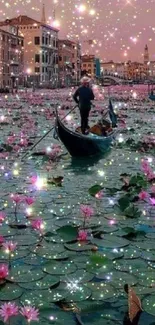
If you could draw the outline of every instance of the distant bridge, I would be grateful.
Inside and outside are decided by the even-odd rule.
[[[130,83],[131,81],[132,80],[127,80],[125,79],[121,76],[117,76],[106,74],[105,73],[102,77],[103,82],[110,81],[113,83],[118,84],[122,84],[122,82]]]

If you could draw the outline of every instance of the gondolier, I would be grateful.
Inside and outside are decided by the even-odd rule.
[[[89,81],[91,80],[87,77],[83,77],[81,81],[82,84],[83,85],[78,88],[73,96],[73,98],[75,101],[79,106],[81,118],[81,130],[83,134],[86,134],[89,127],[88,123],[89,115],[91,108],[91,101],[95,99],[94,94],[92,90],[89,86]]]

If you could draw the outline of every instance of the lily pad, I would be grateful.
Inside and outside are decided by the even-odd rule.
[[[89,251],[93,249],[94,247],[93,245],[81,243],[79,242],[72,244],[65,244],[65,246],[68,250],[80,252],[85,251]]]
[[[27,265],[23,265],[21,266],[13,267],[10,271],[8,276],[7,279],[12,282],[23,283],[31,282],[39,280],[44,277],[44,273],[39,269],[33,269]]]
[[[92,300],[95,300],[100,301],[108,299],[114,297],[117,293],[115,289],[109,284],[102,282],[89,282],[91,283],[87,283],[86,286],[91,289],[92,293]]]
[[[69,313],[66,313],[63,311],[56,310],[51,308],[47,309],[41,309],[40,314],[42,318],[50,322],[49,323],[49,324],[60,325],[65,325],[63,324],[72,325],[76,325],[73,314],[68,312]]]
[[[62,300],[65,299],[67,293],[63,290],[59,290],[55,289],[51,290],[50,289],[48,290],[30,290],[25,292],[22,296],[20,300],[23,305],[27,305],[27,304],[36,306],[38,308],[45,307],[49,306],[49,303],[53,302],[57,302]]]
[[[56,231],[59,236],[66,242],[71,242],[76,240],[78,236],[78,228],[76,227],[72,227],[74,226],[66,225],[68,226],[64,226],[58,229],[56,230],[58,231]]]
[[[1,286],[0,293],[0,300],[3,301],[10,301],[14,300],[18,298],[22,295],[23,291],[22,288],[21,288],[17,285],[10,283],[5,284],[2,288]]]
[[[65,299],[66,302],[78,302],[87,300],[91,295],[91,291],[88,287],[81,283],[78,283],[78,280],[77,282],[76,279],[73,281],[71,280],[70,282],[68,279],[68,283],[61,283],[59,287],[57,289],[58,291],[61,290],[67,293]]]
[[[49,274],[54,275],[62,275],[74,273],[77,269],[75,265],[76,264],[74,264],[70,262],[60,262],[62,263],[58,262],[52,261],[48,263],[43,267],[43,271]]]
[[[138,281],[135,276],[132,275],[125,272],[121,272],[117,271],[109,272],[110,273],[103,271],[105,272],[98,273],[96,278],[106,280],[106,282],[110,282],[111,285],[117,288],[122,288],[123,290],[123,286],[127,283],[130,285],[135,285]]]
[[[141,242],[135,242],[135,244],[138,248],[146,250],[154,250],[154,241],[148,240]]]
[[[155,253],[146,251],[145,250],[142,254],[142,258],[148,261],[150,261],[155,262]]]
[[[24,283],[20,283],[20,287],[31,290],[40,290],[49,289],[59,284],[59,280],[60,281],[58,277],[56,277],[49,275],[45,275],[47,276],[43,276],[45,277],[39,281],[28,282]]]
[[[138,283],[143,286],[146,287],[154,287],[155,285],[155,280],[154,271],[148,271],[144,270],[146,271],[144,272],[139,273],[138,279]]]
[[[124,258],[127,259],[135,259],[140,257],[141,255],[141,251],[133,247],[134,248],[130,247],[129,248],[125,248],[124,251]]]
[[[36,244],[38,240],[38,238],[32,235],[27,235],[23,234],[25,235],[20,235],[16,236],[16,241],[18,244],[18,246],[30,246]]]
[[[155,295],[150,295],[146,297],[145,297],[142,302],[142,304],[143,310],[149,314],[153,315],[154,317],[155,315]]]
[[[144,260],[136,259],[130,260],[132,259],[126,260],[123,259],[121,260],[116,261],[114,265],[116,269],[120,271],[129,272],[134,274],[141,271],[142,270],[146,269],[147,268],[147,264]]]
[[[79,269],[81,270],[77,270],[75,273],[71,274],[67,275],[69,276],[63,276],[60,278],[62,282],[66,282],[66,283],[70,281],[74,282],[75,280],[79,282],[77,283],[85,283],[91,281],[93,278],[94,277],[93,274],[89,273],[85,270],[83,269]]]
[[[100,239],[92,239],[91,242],[97,246],[99,247],[102,246],[108,248],[119,248],[124,247],[129,245],[129,242],[125,239],[115,236],[111,235],[103,235],[103,237],[100,241]]]

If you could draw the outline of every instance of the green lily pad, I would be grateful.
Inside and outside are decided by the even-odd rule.
[[[155,262],[155,253],[146,251],[145,250],[142,254],[142,258],[148,261],[150,261]]]
[[[148,240],[140,242],[139,241],[137,242],[135,242],[135,246],[136,246],[141,249],[144,250],[142,249],[147,250],[154,250],[154,241]]]
[[[91,289],[92,293],[92,300],[95,300],[100,301],[105,300],[111,298],[113,298],[116,294],[117,293],[115,289],[109,284],[102,282],[89,282],[91,283],[87,283],[86,286]]]
[[[20,259],[27,256],[29,253],[29,251],[25,249],[26,250],[19,249],[17,250],[15,250],[11,255],[11,260],[15,260]],[[8,254],[5,253],[5,251],[0,251],[0,260],[7,260],[8,258]]]
[[[42,318],[48,321],[50,320],[49,324],[60,325],[65,325],[63,324],[72,325],[76,325],[73,314],[68,312],[69,313],[66,313],[63,311],[56,310],[51,308],[47,309],[42,309],[40,310],[40,314]]]
[[[59,236],[66,242],[71,242],[76,240],[78,236],[78,228],[76,227],[72,227],[74,226],[66,225],[68,226],[64,226],[58,229],[56,230],[58,231],[56,231]]]
[[[145,269],[147,268],[147,264],[144,260],[136,259],[130,260],[132,259],[126,260],[123,259],[121,260],[116,261],[114,265],[117,270],[120,271],[129,272],[134,274],[135,273],[140,272],[140,271]]]
[[[58,262],[52,261],[48,263],[43,267],[43,271],[49,274],[54,275],[62,275],[74,273],[77,269],[75,265],[76,264],[74,264],[70,262],[60,262],[62,263]]]
[[[143,310],[149,314],[153,315],[154,317],[155,315],[155,295],[150,295],[146,297],[145,297],[142,302],[142,306]]]
[[[60,278],[62,282],[66,282],[71,281],[69,282],[73,281],[74,282],[75,280],[79,282],[77,283],[85,283],[91,281],[93,278],[94,277],[93,274],[89,273],[85,270],[83,269],[79,269],[81,270],[77,270],[75,273],[71,274],[67,275],[69,276],[63,276]]]
[[[29,283],[29,282],[24,283],[20,283],[20,287],[31,290],[40,290],[49,289],[58,284],[59,284],[59,278],[49,275],[45,275],[47,276],[43,276],[45,277],[39,281],[34,281]]]
[[[42,257],[49,259],[56,259],[56,256],[60,255],[58,254],[63,254],[65,251],[64,246],[61,244],[49,244],[45,243],[47,244],[42,244],[44,245],[39,247],[33,248],[33,252],[39,256]]]
[[[134,289],[137,295],[144,295],[155,294],[155,287],[152,288],[140,286],[136,286],[135,288],[134,286]]]
[[[49,306],[49,303],[53,302],[57,302],[62,300],[65,299],[65,298],[67,294],[64,290],[59,290],[55,289],[51,290],[50,289],[48,290],[30,290],[25,292],[22,296],[20,300],[20,302],[24,305],[33,305],[37,307],[38,308],[45,307]]]
[[[88,287],[81,283],[77,283],[79,282],[75,279],[74,281],[69,281],[66,283],[61,283],[59,287],[57,289],[58,291],[61,290],[67,293],[65,299],[66,302],[78,302],[88,300],[91,295],[91,291]]]
[[[99,247],[103,247],[101,246],[108,248],[119,248],[124,247],[129,245],[129,242],[125,239],[115,236],[111,235],[103,235],[103,237],[100,241],[100,239],[95,239],[95,238],[91,240],[92,243]]]
[[[80,252],[85,251],[91,251],[89,250],[93,249],[94,246],[89,244],[86,244],[78,242],[77,243],[71,244],[66,244],[64,245],[68,250]]]
[[[39,266],[45,263],[46,260],[47,262],[47,260],[39,256],[36,256],[36,254],[32,254],[34,253],[31,254],[23,260],[25,264],[35,266]]]
[[[5,237],[8,237],[16,235],[17,231],[15,229],[11,229],[10,227],[3,225],[3,227],[1,227],[1,235]]]
[[[8,276],[7,279],[12,282],[23,283],[31,282],[39,280],[44,277],[44,273],[39,269],[33,269],[27,265],[23,265],[21,266],[13,267],[10,271]]]
[[[23,291],[19,286],[12,283],[8,283],[6,284],[2,287],[0,289],[0,300],[3,301],[10,301],[14,300],[18,298],[22,295]]]
[[[96,194],[103,190],[103,186],[102,188],[101,186],[96,184],[97,185],[95,185],[90,188],[89,189],[88,191],[91,196],[95,197]]]
[[[116,271],[110,272],[109,273],[104,271],[104,272],[99,273],[95,276],[100,279],[103,279],[110,282],[111,285],[117,288],[123,288],[123,287],[127,282],[130,285],[135,285],[138,281],[135,276],[132,275],[127,273],[123,272]]]
[[[18,246],[30,246],[36,244],[38,240],[38,238],[32,235],[28,235],[22,234],[24,235],[20,235],[16,236],[16,241],[18,244]]]
[[[128,247],[130,248],[125,248],[124,251],[124,258],[127,259],[135,259],[140,257],[141,255],[141,254],[140,250],[136,249],[133,247],[134,248]]]
[[[146,271],[144,271],[140,273],[139,272],[138,278],[138,282],[141,286],[148,287],[154,287],[155,285],[155,280],[154,271],[147,271],[144,269]]]

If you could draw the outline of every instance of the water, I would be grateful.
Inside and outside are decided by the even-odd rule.
[[[154,110],[151,102],[142,99],[147,96],[143,89],[139,88],[134,89],[138,95],[137,100],[133,99],[131,88],[113,88],[115,105],[120,114],[128,116],[122,118],[126,121],[128,129],[121,129],[118,134],[118,141],[106,156],[88,159],[72,159],[63,147],[63,155],[55,161],[48,162],[41,156],[27,157],[22,163],[21,158],[28,147],[17,147],[25,138],[28,142],[35,143],[53,124],[54,117],[50,115],[55,104],[63,102],[68,96],[68,91],[64,90],[56,93],[52,91],[25,95],[21,94],[17,97],[2,97],[0,102],[1,118],[0,134],[2,145],[7,142],[9,133],[14,138],[12,146],[16,145],[11,153],[1,153],[0,169],[1,189],[0,208],[6,213],[6,217],[0,229],[0,235],[4,236],[5,241],[12,240],[17,243],[17,248],[10,257],[11,269],[0,293],[0,300],[4,302],[14,300],[19,304],[30,304],[40,309],[40,319],[39,324],[76,324],[77,318],[81,324],[122,324],[128,309],[127,304],[127,297],[123,290],[126,283],[132,286],[142,301],[142,307],[146,313],[141,315],[140,325],[147,321],[149,325],[155,322],[155,286],[154,269],[155,265],[154,244],[154,207],[150,208],[149,202],[138,201],[134,204],[141,210],[140,217],[135,218],[125,217],[118,208],[118,200],[124,193],[121,189],[113,194],[109,189],[120,189],[122,185],[120,174],[130,174],[135,175],[140,172],[141,158],[149,159],[150,166],[154,169],[154,152],[152,148],[146,153],[141,153],[129,146],[123,146],[120,142],[131,138],[136,142],[149,133],[154,132]],[[83,228],[83,220],[80,210],[80,204],[90,205],[95,210],[94,214],[86,223],[89,240],[85,243],[77,243],[75,234],[69,237],[75,229],[69,228],[62,233],[62,227],[68,225]],[[15,205],[11,198],[11,194],[34,197],[35,202],[31,206],[26,205],[24,200],[17,206],[17,213],[18,225],[15,221]],[[95,183],[103,187],[103,198],[98,200],[90,195],[88,191]],[[96,103],[97,107],[107,109],[108,102],[107,93],[103,102],[103,92],[101,88],[96,95],[98,99]],[[39,152],[48,147],[53,143],[57,143],[50,135],[34,149]],[[42,218],[44,226],[43,236],[32,228],[32,221]],[[56,186],[46,181],[60,176],[63,177],[62,187]],[[145,233],[125,238],[127,226],[129,231],[139,229]],[[81,312],[78,317],[71,311],[65,312],[62,307],[72,309],[72,302]],[[0,261],[7,264],[9,257],[1,247],[0,252]],[[72,118],[68,120],[69,127],[75,127],[75,113]],[[18,316],[14,324],[22,323],[23,319]],[[32,176],[38,176],[39,182],[32,182]],[[151,184],[147,183],[147,189],[149,193]],[[72,101],[66,101],[71,105]]]

